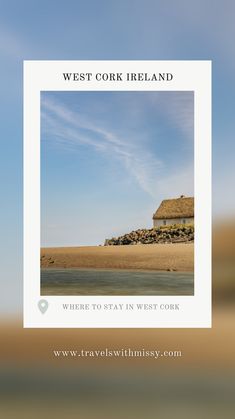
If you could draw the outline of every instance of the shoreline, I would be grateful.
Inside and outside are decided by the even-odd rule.
[[[180,272],[193,272],[194,268],[194,243],[180,244],[157,244],[137,245],[115,246],[101,246],[67,247],[55,247],[41,248],[41,269],[60,269],[115,270],[151,271]]]
[[[188,273],[194,273],[194,270],[190,271],[171,270],[167,270],[157,269],[159,270],[153,269],[144,269],[124,268],[123,269],[117,268],[99,268],[73,267],[69,268],[57,267],[48,267],[44,268],[44,267],[40,269],[43,271],[52,271],[52,270],[56,271],[65,270],[67,269],[73,271],[87,271],[110,272],[116,271],[119,272],[141,272],[145,273],[149,272],[149,273],[153,272],[158,273],[171,273],[182,274],[187,272]]]

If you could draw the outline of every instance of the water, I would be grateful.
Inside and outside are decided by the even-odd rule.
[[[50,269],[41,269],[41,295],[162,295],[166,296],[183,295],[193,295],[194,291],[194,276],[193,272],[171,272],[149,271],[113,270],[67,269]]]

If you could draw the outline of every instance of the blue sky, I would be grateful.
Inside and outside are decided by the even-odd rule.
[[[0,18],[0,49],[1,71],[0,83],[1,99],[1,152],[0,156],[1,192],[2,199],[1,206],[1,245],[2,271],[1,276],[5,297],[0,309],[5,312],[19,311],[21,306],[22,276],[22,134],[23,130],[22,115],[22,59],[43,60],[76,59],[127,59],[184,60],[211,59],[213,63],[213,210],[215,219],[234,214],[235,206],[235,195],[227,185],[234,185],[235,120],[234,116],[235,102],[235,57],[234,50],[235,28],[234,22],[235,2],[231,0],[170,0],[166,2],[155,0],[148,0],[144,2],[137,0],[120,0],[116,2],[105,0],[84,2],[79,0],[72,0],[68,3],[54,0],[28,1],[2,0]]]
[[[163,198],[176,197],[182,194],[193,196],[194,168],[193,154],[194,142],[194,101],[193,92],[42,92],[41,97],[41,146],[42,236],[42,246],[91,245],[103,244],[105,239],[139,228],[150,228],[152,224],[152,215]]]

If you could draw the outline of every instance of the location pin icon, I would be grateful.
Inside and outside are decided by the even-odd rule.
[[[47,301],[43,299],[41,300],[39,300],[38,305],[38,307],[42,314],[44,314],[47,310],[49,305]]]

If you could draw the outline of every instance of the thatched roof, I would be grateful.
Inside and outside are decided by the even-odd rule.
[[[181,218],[185,218],[194,217],[194,198],[192,197],[187,197],[181,196],[180,198],[163,200],[161,204],[153,216],[153,219],[162,219]]]

